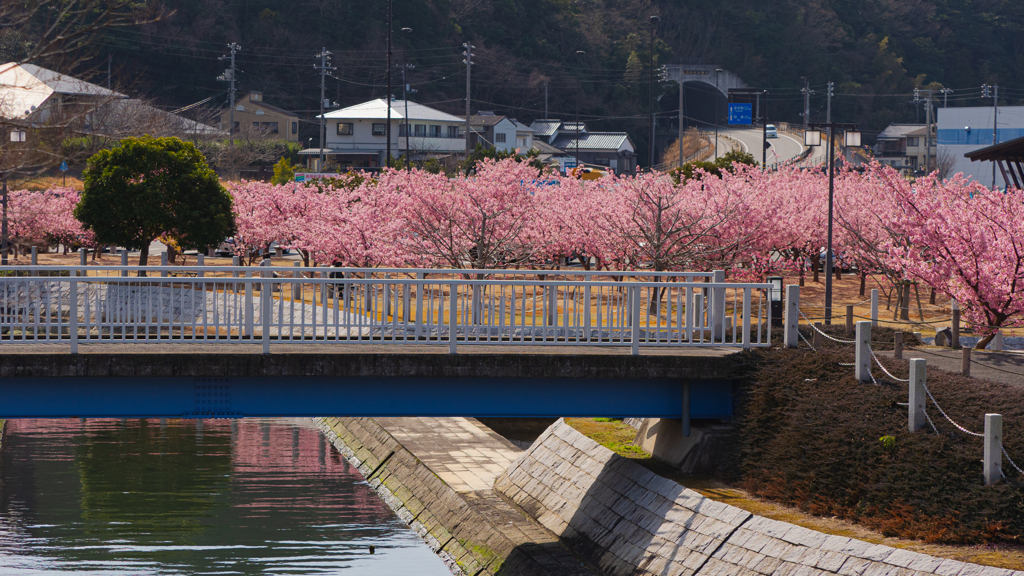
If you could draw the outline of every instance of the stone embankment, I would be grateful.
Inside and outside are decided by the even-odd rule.
[[[611,452],[559,420],[554,424],[496,480],[495,488],[555,535],[583,561],[596,566],[601,573],[611,575],[730,575],[813,576],[835,574],[846,576],[1024,576],[1024,572],[963,563],[818,532],[766,518],[709,499]]]
[[[454,574],[479,575],[734,576],[1024,576],[1024,572],[963,563],[818,532],[766,518],[706,498],[600,446],[558,419],[524,452],[472,418],[318,418],[316,422],[342,454],[364,474],[373,490],[442,557]]]

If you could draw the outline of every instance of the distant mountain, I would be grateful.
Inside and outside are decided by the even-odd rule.
[[[1000,83],[1004,103],[1018,103],[1024,95],[1024,25],[1024,1],[1007,0],[394,0],[394,93],[401,98],[401,63],[407,57],[416,100],[459,115],[465,112],[465,70],[462,43],[474,43],[472,81],[473,110],[492,110],[528,121],[544,116],[546,83],[550,117],[571,118],[577,110],[593,129],[630,131],[645,166],[648,143],[649,16],[657,13],[655,64],[673,62],[717,64],[770,93],[769,112],[772,118],[800,122],[802,76],[809,78],[813,90],[812,119],[824,119],[825,81],[835,81],[834,119],[861,122],[868,138],[892,121],[913,121],[924,110],[908,100],[915,87],[961,89],[949,96],[951,105],[988,105],[979,98],[981,83]],[[385,95],[386,0],[303,0],[166,0],[174,16],[140,30],[113,30],[101,41],[100,58],[112,54],[116,79],[135,95],[148,95],[173,108],[214,96],[213,102],[224,102],[227,85],[214,79],[224,71],[228,42],[238,42],[239,91],[262,90],[266,101],[312,119],[319,111],[320,79],[314,55],[324,48],[332,52],[335,71],[325,84],[328,98],[342,106]],[[673,118],[659,119],[659,134],[673,134],[678,88],[660,84],[655,87],[656,111]],[[17,44],[0,38],[0,57],[16,56]]]

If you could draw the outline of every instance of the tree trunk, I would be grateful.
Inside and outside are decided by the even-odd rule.
[[[931,290],[929,302],[932,306],[936,304],[936,289],[932,286]]]
[[[867,276],[866,272],[860,272],[860,286],[859,295],[863,297],[866,292],[866,276]]]
[[[994,332],[985,336],[976,343],[975,348],[977,350],[984,350],[988,345],[994,338],[997,333]]]
[[[833,259],[833,264],[835,272],[835,279],[836,281],[840,281],[842,279],[842,275],[841,266],[834,260]]]
[[[140,251],[139,262],[139,266],[142,267],[147,266],[149,254],[149,243],[146,241]],[[140,269],[139,276],[146,276],[146,272]]]
[[[819,283],[819,273],[820,255],[814,255],[811,260],[813,275],[812,281],[815,283]]]

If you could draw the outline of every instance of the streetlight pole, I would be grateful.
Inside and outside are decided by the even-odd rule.
[[[407,57],[407,47],[403,52],[403,99],[405,108],[403,121],[405,126],[406,142],[406,170],[410,172],[410,157],[408,111],[408,85],[406,77],[406,73],[408,68]],[[412,32],[412,29],[407,27],[402,29],[403,34],[407,36]]]
[[[764,97],[764,109],[762,115],[763,132],[762,151],[762,172],[766,171],[766,152],[768,147],[767,136],[767,96],[768,92],[765,89],[762,93]]]
[[[718,158],[718,143],[719,121],[719,108],[718,104],[719,102],[718,93],[715,93],[715,158],[716,162]],[[716,90],[718,87],[719,73],[725,71],[721,69],[715,69],[715,80]]]
[[[815,131],[821,128],[828,128],[827,144],[828,148],[828,169],[829,181],[827,237],[825,271],[825,301],[824,320],[826,325],[831,325],[832,311],[832,280],[834,263],[833,250],[834,194],[834,141],[836,129],[847,129],[844,139],[846,145],[856,147],[860,145],[860,135],[857,124],[849,124],[830,122],[824,123],[808,123],[808,132],[805,132],[805,144],[820,145],[820,130],[814,142],[809,142],[811,131]]]
[[[654,103],[654,31],[656,23],[660,21],[659,16],[649,16],[650,27],[649,60],[650,65],[649,84],[649,124],[650,132],[649,136],[650,144],[650,157],[649,162],[652,172],[655,164],[655,144],[654,140],[655,134]]]

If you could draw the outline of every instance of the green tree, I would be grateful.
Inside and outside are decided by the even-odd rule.
[[[734,163],[756,166],[758,164],[751,154],[734,149],[723,155],[714,161],[701,161],[685,163],[682,167],[672,170],[671,174],[676,183],[685,182],[695,177],[700,178],[700,173],[696,171],[701,168],[709,175],[720,177],[723,170],[735,172]]]
[[[283,157],[273,166],[274,174],[270,183],[279,185],[288,183],[293,181],[295,177],[296,168],[287,157]]]
[[[100,151],[88,160],[88,166],[83,175],[84,190],[74,214],[86,228],[94,231],[99,242],[141,250],[139,265],[147,265],[150,243],[164,232],[179,240],[182,249],[200,249],[217,244],[235,232],[231,198],[203,157],[194,145],[173,137],[155,138],[147,137],[125,139],[115,148]]]

